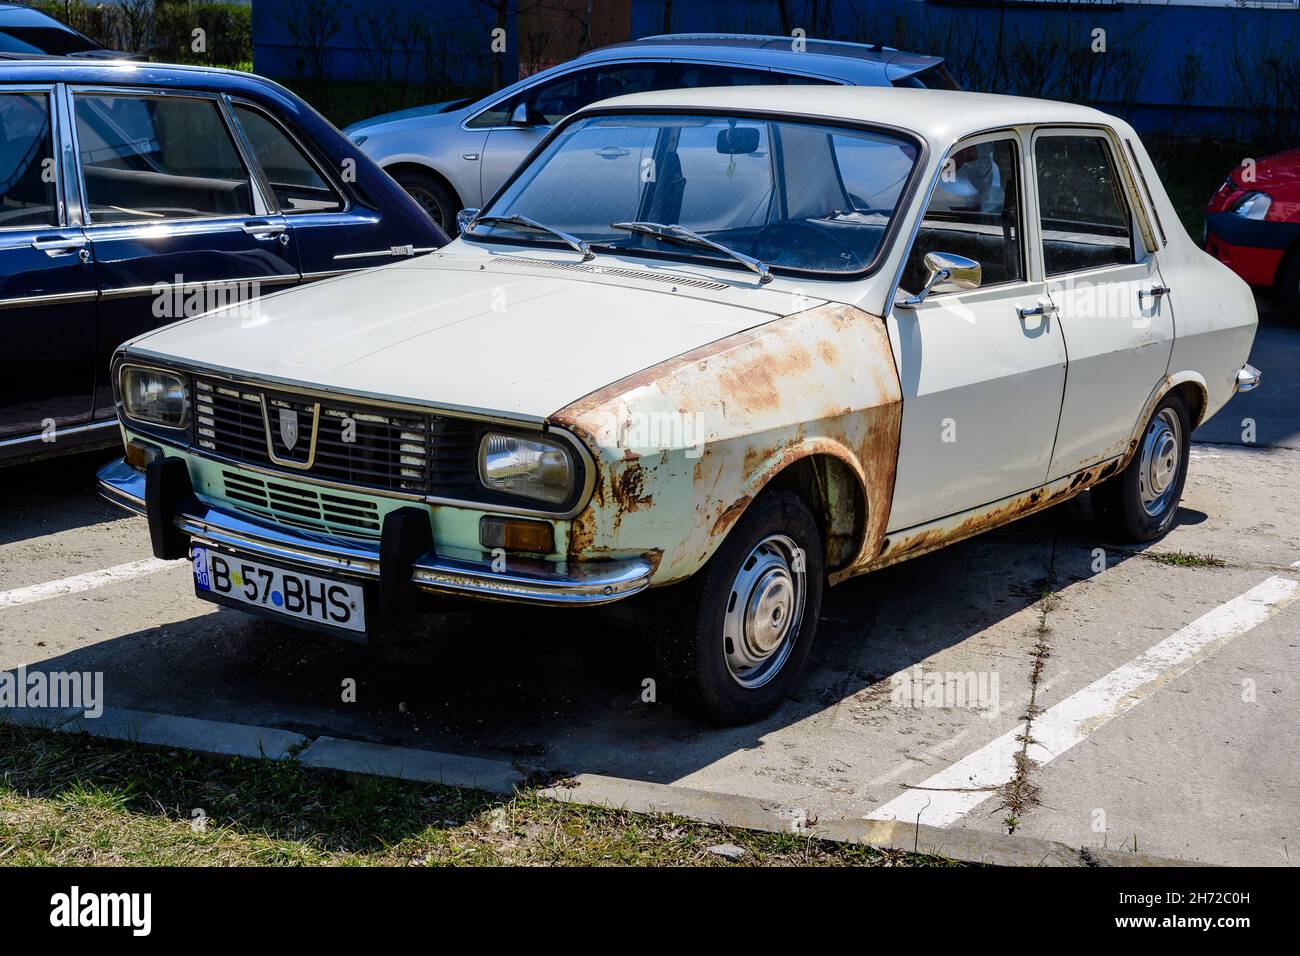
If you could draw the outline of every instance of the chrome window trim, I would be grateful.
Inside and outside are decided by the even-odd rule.
[[[1068,275],[1075,275],[1121,265],[1137,265],[1158,251],[1153,232],[1146,216],[1145,208],[1136,190],[1136,182],[1126,162],[1115,131],[1109,127],[1098,124],[1054,124],[1034,126],[1030,140],[1030,146],[1035,182],[1035,204],[1038,205],[1037,182],[1037,157],[1036,148],[1039,138],[1061,137],[1096,138],[1101,140],[1110,162],[1122,182],[1121,195],[1128,208],[1130,230],[1136,224],[1146,255],[1138,258],[1136,244],[1130,240],[1130,248],[1135,258],[1130,263],[1115,263],[1072,272],[1047,275],[1044,257],[1044,277],[1049,280]],[[1042,241],[1041,214],[1040,210],[1039,222],[1040,246]]]
[[[342,188],[326,165],[320,162],[314,149],[309,148],[295,132],[268,110],[260,105],[242,97],[223,94],[223,100],[229,111],[228,119],[240,141],[247,147],[248,162],[256,168],[266,190],[268,200],[280,214],[287,218],[308,215],[335,215],[351,213],[353,205],[350,194]],[[259,113],[288,138],[342,203],[342,208],[335,210],[314,210],[286,211],[280,207],[272,185],[257,159],[252,145],[235,112],[236,108],[246,108]]]
[[[231,126],[223,105],[221,94],[195,90],[158,89],[151,87],[124,87],[76,84],[67,84],[68,125],[72,139],[77,178],[82,200],[82,223],[84,227],[115,228],[223,221],[231,221],[275,215],[262,192],[258,175],[254,174],[244,154],[240,137]],[[140,98],[205,99],[213,103],[244,167],[252,191],[254,211],[250,213],[241,213],[216,216],[162,218],[134,221],[96,223],[90,212],[76,128],[75,102],[77,96],[82,94],[104,96],[128,96]]]
[[[51,157],[54,161],[55,181],[55,210],[57,222],[53,224],[44,223],[32,225],[0,226],[0,236],[11,233],[66,229],[70,226],[64,192],[63,157],[63,136],[60,106],[59,83],[0,85],[0,94],[41,94],[45,97],[50,125],[51,147]]]
[[[1132,140],[1126,137],[1125,142],[1128,154],[1132,161],[1132,166],[1136,170],[1147,200],[1149,208],[1160,236],[1162,247],[1168,245],[1167,236],[1146,177],[1136,153]]]

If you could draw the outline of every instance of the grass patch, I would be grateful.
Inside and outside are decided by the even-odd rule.
[[[720,866],[755,865],[877,866],[952,865],[951,860],[822,841],[795,834],[765,834],[668,817],[561,804],[525,792],[508,799],[477,791],[308,769],[291,760],[212,760],[190,754],[0,723],[0,865],[551,865]],[[708,851],[726,842],[745,850],[736,863]]]
[[[1204,555],[1188,552],[1177,551],[1173,552],[1142,552],[1142,557],[1153,562],[1173,566],[1189,568],[1221,568],[1227,565],[1226,561],[1212,555]]]

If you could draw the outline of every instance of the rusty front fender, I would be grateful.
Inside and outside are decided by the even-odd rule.
[[[567,528],[566,556],[569,560],[646,555],[656,562],[655,585],[687,578],[708,560],[755,497],[789,467],[804,459],[833,462],[829,496],[823,489],[828,534],[854,537],[842,547],[842,564],[861,564],[877,554],[883,541],[893,489],[901,420],[901,394],[887,335],[880,319],[845,305],[827,305],[790,315],[685,354],[611,385],[556,413],[551,420],[578,435],[590,447],[598,469],[592,500]]]

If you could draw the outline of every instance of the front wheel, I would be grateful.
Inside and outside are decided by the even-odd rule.
[[[1137,542],[1148,542],[1163,536],[1172,525],[1186,481],[1190,442],[1190,418],[1185,401],[1175,390],[1166,395],[1156,407],[1131,461],[1125,470],[1093,489],[1091,493],[1094,511],[1104,530],[1116,539]]]
[[[436,179],[424,173],[406,169],[394,173],[394,179],[447,235],[453,237],[457,234],[456,219],[457,207],[450,194]]]
[[[774,711],[803,669],[816,631],[824,582],[823,554],[819,527],[801,497],[780,489],[760,496],[739,520],[722,546],[696,576],[669,596],[676,606],[657,648],[671,700],[708,721],[730,725],[748,723]]]

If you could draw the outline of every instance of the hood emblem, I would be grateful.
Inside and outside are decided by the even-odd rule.
[[[298,417],[296,409],[286,408],[278,408],[280,435],[287,450],[292,451],[295,447],[299,438]]]

